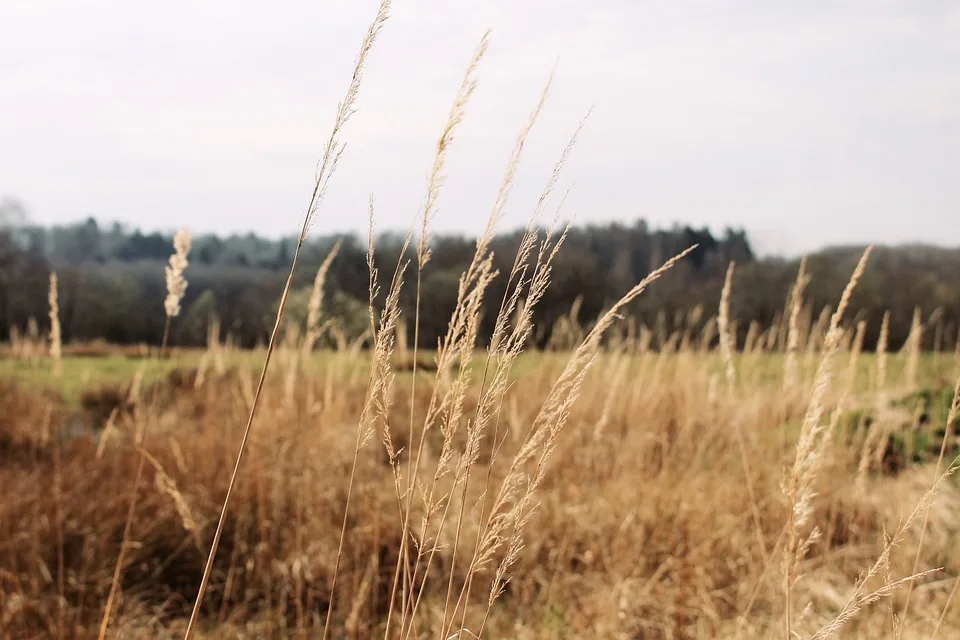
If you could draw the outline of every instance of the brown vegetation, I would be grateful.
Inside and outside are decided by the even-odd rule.
[[[718,637],[742,630],[745,638],[777,635],[784,606],[778,558],[788,511],[779,485],[794,448],[788,426],[803,417],[804,392],[782,393],[779,378],[762,382],[760,354],[738,360],[738,383],[729,393],[716,387],[723,368],[715,357],[691,350],[669,355],[631,351],[626,344],[602,355],[585,381],[537,494],[540,504],[504,593],[492,610],[486,637]],[[177,637],[189,613],[248,403],[252,374],[210,374],[200,386],[171,381],[178,391],[155,409],[116,417],[102,448],[102,431],[62,441],[62,497],[53,492],[56,438],[41,437],[44,423],[53,430],[52,401],[5,386],[0,422],[3,444],[0,577],[4,605],[1,630],[9,637],[51,637],[61,616],[69,637],[95,637],[118,549],[137,458],[134,435],[144,419],[153,423],[144,447],[149,457],[111,633],[131,637]],[[366,403],[366,381],[352,373],[347,354],[332,355],[325,375],[298,378],[292,403],[279,375],[262,396],[262,428],[255,433],[218,555],[200,630],[204,637],[278,637],[319,632],[326,612],[358,416]],[[799,558],[794,598],[798,630],[814,630],[839,612],[859,577],[883,551],[883,527],[891,534],[932,485],[932,465],[910,465],[894,476],[862,460],[876,423],[853,440],[835,437],[824,445],[810,519],[823,533]],[[334,637],[381,637],[402,527],[390,461],[379,446],[361,452],[340,569]],[[930,514],[919,569],[945,567],[914,590],[907,633],[929,633],[946,604],[960,560],[950,543],[960,527],[955,517],[960,491],[947,482]],[[426,535],[425,545],[439,544],[418,614],[420,633],[437,634],[451,567],[456,592],[463,584],[477,535],[477,518],[466,518],[454,564],[453,527]],[[500,460],[512,459],[563,366],[559,359],[531,354],[535,361],[503,398]],[[397,448],[407,448],[410,378],[399,378],[387,420]],[[889,602],[873,603],[850,624],[869,637],[889,635]],[[910,574],[918,533],[916,525],[892,552],[892,579]],[[468,608],[468,628],[482,619],[493,575],[481,572]],[[507,471],[505,464],[490,466],[487,442],[473,473],[499,487]],[[736,428],[743,427],[757,505],[747,497]],[[453,509],[477,510],[481,483],[449,496]],[[437,430],[427,440],[423,467],[435,467],[444,444]],[[479,386],[472,383],[465,398],[466,414],[477,406]],[[960,617],[949,610],[941,634],[960,629]],[[430,389],[421,385],[414,409],[422,417]],[[63,571],[62,601],[55,577]],[[867,588],[883,587],[882,573]],[[810,383],[809,362],[801,387]]]
[[[916,312],[906,349],[888,357],[886,319],[875,361],[862,357],[865,324],[847,311],[854,292],[868,277],[869,248],[854,268],[842,296],[813,323],[803,265],[781,321],[752,320],[743,342],[731,309],[739,286],[731,264],[713,317],[699,308],[651,327],[628,317],[631,305],[675,265],[698,256],[692,245],[654,269],[583,326],[580,301],[553,326],[549,352],[531,352],[539,304],[545,299],[568,229],[540,226],[583,122],[576,129],[550,176],[511,261],[499,270],[491,248],[527,137],[547,99],[549,82],[518,136],[484,231],[458,280],[449,315],[423,304],[432,252],[428,229],[442,189],[444,160],[471,97],[488,36],[477,46],[438,140],[423,209],[392,265],[376,262],[372,206],[368,255],[368,327],[321,356],[313,348],[323,333],[323,284],[335,251],[321,266],[307,306],[306,326],[282,321],[302,246],[341,154],[340,131],[352,114],[366,57],[388,14],[385,0],[363,42],[321,163],[259,371],[219,339],[219,326],[208,328],[207,349],[198,364],[144,385],[146,363],[127,384],[88,389],[80,400],[92,428],[75,427],[66,405],[5,382],[0,390],[0,633],[9,638],[169,637],[536,638],[827,637],[841,631],[864,637],[950,635],[960,632],[960,613],[951,604],[959,573],[956,467],[960,358],[937,349],[932,359],[935,380],[958,379],[957,385],[924,388],[923,315]],[[9,346],[12,354],[51,369],[50,386],[61,384],[68,350],[55,330],[46,347],[34,323],[29,341]],[[190,237],[183,231],[170,262],[161,357],[185,295]],[[426,349],[419,329],[425,321],[440,327],[438,344]],[[58,281],[50,279],[51,326],[59,327]]]

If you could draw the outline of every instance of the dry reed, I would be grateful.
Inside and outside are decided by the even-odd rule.
[[[303,244],[316,218],[317,212],[342,153],[342,145],[338,136],[354,112],[354,107],[359,90],[364,65],[376,38],[389,16],[390,0],[382,0],[375,17],[365,35],[355,62],[353,74],[343,101],[339,105],[333,127],[318,167],[313,189],[302,224],[287,280],[278,306],[277,315],[267,348],[258,383],[252,399],[250,411],[242,437],[232,473],[195,602],[183,639],[189,640],[198,621],[200,610],[209,581],[218,546],[222,535],[231,498],[254,420],[289,293]]]
[[[868,247],[854,271],[831,320],[825,339],[822,356],[813,380],[813,386],[797,443],[795,460],[784,481],[782,488],[790,507],[786,528],[787,536],[783,561],[785,612],[784,621],[786,638],[791,638],[793,633],[793,618],[792,601],[796,569],[799,560],[821,536],[821,530],[816,526],[808,532],[806,527],[813,513],[812,502],[815,495],[813,484],[822,463],[821,442],[827,429],[821,422],[826,409],[825,394],[833,375],[833,360],[838,350],[842,332],[840,325],[850,297],[862,275],[871,251]]]
[[[789,389],[795,385],[798,377],[797,368],[797,354],[800,344],[800,316],[803,305],[803,294],[808,281],[808,277],[805,272],[806,258],[801,259],[797,278],[790,296],[789,313],[789,320],[786,351],[784,385]]]
[[[61,329],[59,317],[58,292],[58,284],[56,272],[51,272],[49,279],[49,291],[48,298],[50,329],[50,357],[52,364],[52,372],[55,377],[60,377],[62,370],[62,344]]]
[[[329,269],[342,245],[342,240],[338,240],[330,250],[318,269],[308,303],[308,309],[303,346],[303,351],[306,355],[313,351],[317,341],[321,337],[324,328],[321,323],[322,315],[323,291]]]

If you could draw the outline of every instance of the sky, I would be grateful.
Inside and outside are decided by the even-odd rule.
[[[551,95],[524,152],[502,229],[524,225],[559,155],[580,119],[594,107],[560,181],[560,192],[571,188],[562,217],[580,223],[646,220],[654,226],[744,227],[760,253],[798,254],[832,244],[923,242],[960,247],[960,3],[929,0],[774,1],[520,0],[397,0],[367,65],[355,115],[342,134],[347,148],[318,214],[315,234],[367,230],[369,197],[374,197],[377,229],[406,230],[422,206],[435,146],[473,49],[487,28],[492,29],[489,52],[478,72],[478,87],[448,157],[434,232],[476,234],[486,222],[514,140],[555,66]],[[102,0],[4,0],[0,5],[0,195],[19,198],[35,223],[68,223],[91,216],[149,230],[188,227],[195,232],[296,234],[310,194],[316,165],[347,84],[362,35],[377,10],[377,0],[107,2]]]

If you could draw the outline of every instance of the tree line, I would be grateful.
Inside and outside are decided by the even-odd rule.
[[[632,223],[572,227],[554,263],[550,287],[535,314],[537,346],[547,345],[556,324],[575,310],[578,323],[585,326],[637,282],[671,256],[694,244],[699,247],[679,266],[640,297],[629,311],[636,323],[658,328],[661,337],[692,323],[701,325],[716,313],[727,265],[737,263],[730,307],[742,346],[751,321],[764,329],[780,321],[797,274],[798,260],[756,257],[744,230],[728,228],[719,233],[685,226],[652,230],[643,220]],[[120,344],[159,343],[163,330],[164,266],[172,250],[172,234],[146,233],[117,224],[102,227],[93,217],[73,225],[42,227],[11,215],[9,209],[0,219],[0,340],[7,340],[12,329],[23,331],[32,318],[43,331],[46,316],[48,274],[58,271],[62,331],[65,342],[101,339]],[[297,239],[270,239],[248,234],[223,237],[207,234],[194,238],[186,274],[189,287],[171,337],[180,346],[203,345],[212,317],[240,345],[248,348],[266,341]],[[879,247],[851,303],[851,322],[867,321],[864,348],[875,348],[884,311],[890,311],[890,348],[898,348],[907,339],[915,309],[941,329],[924,333],[924,347],[954,348],[960,323],[960,250],[923,246]],[[305,247],[294,287],[293,317],[305,306],[317,268],[337,241],[341,246],[326,278],[324,312],[349,340],[367,327],[368,276],[366,239],[346,235],[313,237]],[[475,240],[464,236],[438,235],[431,237],[432,257],[422,276],[420,343],[434,346],[443,334],[456,302],[458,279],[474,253]],[[826,305],[835,304],[863,247],[831,247],[806,258],[811,279],[804,294],[814,320]],[[403,235],[384,233],[377,238],[376,262],[381,274],[390,274],[400,257]],[[519,230],[498,235],[493,242],[495,269],[508,274],[522,234]],[[489,289],[480,340],[489,337],[506,283],[501,277]],[[416,290],[412,281],[404,288],[401,303],[407,317],[412,317]]]

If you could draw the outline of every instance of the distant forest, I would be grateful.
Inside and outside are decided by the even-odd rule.
[[[572,229],[555,262],[551,285],[536,314],[538,346],[548,345],[556,323],[575,309],[578,322],[583,326],[666,259],[694,243],[700,247],[672,273],[649,289],[629,310],[635,321],[656,329],[659,339],[692,322],[702,324],[716,312],[728,262],[737,262],[731,301],[741,347],[751,321],[765,329],[782,317],[799,261],[756,257],[744,230],[726,229],[719,233],[684,226],[653,230],[645,223],[581,226]],[[14,327],[23,332],[33,317],[42,332],[47,321],[48,274],[58,271],[62,331],[65,342],[103,338],[109,342],[159,344],[163,330],[164,266],[172,250],[172,236],[130,229],[120,225],[101,226],[92,218],[74,225],[46,228],[8,219],[0,222],[0,340],[6,340]],[[241,346],[250,347],[267,340],[296,239],[271,240],[249,234],[224,237],[205,235],[194,238],[186,276],[189,283],[181,315],[174,324],[171,340],[181,346],[204,345],[211,317]],[[866,320],[865,349],[875,347],[884,310],[891,311],[890,346],[897,349],[908,336],[915,307],[941,330],[924,332],[924,348],[932,348],[938,336],[943,349],[954,349],[960,324],[960,250],[911,246],[878,248],[852,302],[851,322]],[[348,339],[357,336],[367,325],[368,280],[365,238],[317,236],[310,239],[297,274],[292,317],[305,306],[317,268],[338,239],[343,241],[325,285],[325,311]],[[458,278],[473,254],[475,240],[462,236],[440,235],[431,237],[432,257],[422,278],[421,345],[436,345],[454,308]],[[863,247],[828,248],[808,257],[809,284],[805,294],[814,322],[825,305],[835,305]],[[383,279],[393,272],[403,240],[400,234],[383,234],[377,239],[377,263]],[[518,245],[520,231],[499,234],[493,245],[496,269],[508,273]],[[401,303],[408,318],[412,317],[416,282],[409,277]],[[505,286],[501,278],[487,295],[491,307],[498,306]],[[489,336],[497,308],[485,310],[482,336]]]

